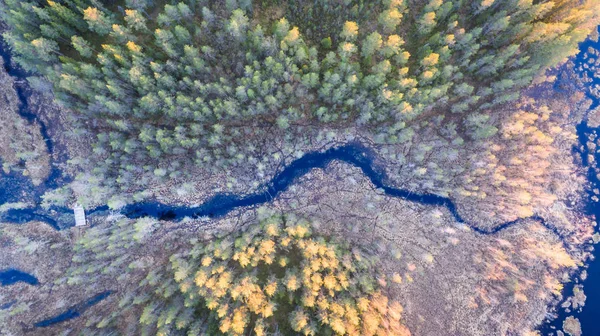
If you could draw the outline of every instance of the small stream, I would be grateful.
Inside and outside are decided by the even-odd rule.
[[[374,156],[371,150],[358,143],[352,143],[332,148],[323,152],[311,152],[292,162],[279,173],[264,187],[259,192],[245,196],[218,194],[200,206],[195,207],[168,205],[156,202],[142,203],[136,203],[125,206],[122,210],[122,214],[129,218],[152,217],[164,220],[178,221],[187,217],[194,218],[204,217],[215,218],[222,217],[239,208],[257,206],[270,202],[280,194],[288,189],[298,179],[312,170],[317,168],[324,169],[333,161],[340,161],[351,165],[360,169],[376,188],[380,189],[388,196],[428,205],[446,207],[457,222],[468,226],[473,230],[481,234],[494,234],[518,223],[524,219],[519,219],[503,223],[491,229],[483,229],[464,220],[459,213],[454,203],[449,198],[431,194],[421,194],[395,187],[386,184],[387,178],[382,170],[376,169],[373,160]],[[560,235],[558,231],[538,216],[527,218],[539,221],[550,230]]]
[[[58,221],[53,218],[54,212],[48,211],[40,207],[41,197],[46,191],[55,189],[71,180],[64,175],[58,167],[59,163],[66,161],[66,152],[56,156],[60,160],[55,160],[55,146],[49,134],[47,125],[37,116],[29,102],[29,98],[33,93],[26,79],[29,74],[15,64],[5,42],[0,36],[0,55],[3,60],[5,71],[14,78],[14,88],[19,99],[18,114],[31,124],[38,125],[43,139],[50,157],[50,173],[44,182],[38,186],[33,185],[31,179],[18,172],[12,171],[7,174],[0,170],[0,204],[16,202],[24,202],[37,205],[36,207],[19,213],[9,212],[0,215],[0,221],[15,223],[25,223],[31,220],[41,220],[56,229],[60,229]]]
[[[497,233],[521,222],[521,219],[503,223],[492,229],[482,229],[464,220],[460,215],[454,203],[449,198],[431,194],[419,194],[387,184],[388,180],[382,170],[375,167],[373,152],[359,143],[352,143],[333,148],[326,151],[309,153],[291,163],[275,176],[270,182],[255,193],[247,195],[218,194],[200,206],[192,207],[165,204],[157,202],[136,203],[125,206],[120,212],[131,219],[149,216],[163,220],[180,221],[187,217],[196,218],[202,217],[217,218],[222,217],[235,210],[245,207],[253,207],[270,202],[287,189],[299,178],[316,168],[324,169],[328,164],[335,160],[344,162],[361,169],[362,173],[378,188],[389,196],[428,205],[442,206],[448,209],[456,221],[465,225],[480,234],[488,235]],[[0,205],[20,195],[32,195],[36,208],[8,210],[2,217],[1,221],[20,224],[33,220],[44,222],[59,230],[66,225],[60,225],[58,218],[61,215],[73,214],[71,209],[54,207],[47,211],[40,207],[40,198],[43,192],[57,187],[67,182],[53,161],[51,175],[41,187],[33,187],[15,174],[4,174],[0,180]],[[17,79],[15,85],[21,103],[19,114],[30,122],[39,124],[49,152],[53,156],[54,147],[46,126],[32,111],[28,104],[28,98],[31,92],[25,79],[28,75],[13,65],[6,46],[2,44],[0,54],[5,59],[5,66],[9,74]],[[45,327],[80,316],[87,309],[110,295],[111,291],[101,293],[86,301],[71,307],[63,313],[55,317],[36,323],[35,327]],[[561,232],[538,216],[528,218],[537,221],[563,239]],[[108,211],[107,205],[86,211],[90,216]],[[543,326],[542,330],[549,328],[560,320],[560,316],[556,320]],[[594,299],[596,307],[600,306],[600,292]],[[18,270],[8,270],[20,272],[25,280],[28,276],[34,277]],[[583,133],[588,131],[583,123],[580,127]],[[592,274],[591,266],[588,281],[599,271]],[[590,210],[595,213],[600,211],[596,206]],[[594,329],[586,323],[584,330]],[[597,269],[600,265],[591,263]],[[600,279],[595,278],[596,283],[600,283]],[[595,184],[600,181],[591,179]],[[585,140],[580,135],[580,142]],[[590,294],[588,302],[592,299]]]
[[[105,299],[113,293],[110,291],[107,291],[100,293],[91,298],[87,300],[70,307],[64,312],[54,317],[47,319],[41,321],[34,324],[34,327],[46,327],[78,317],[82,315],[86,310]]]

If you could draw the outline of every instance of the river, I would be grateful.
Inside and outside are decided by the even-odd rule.
[[[218,194],[200,206],[192,207],[165,204],[157,202],[136,203],[125,206],[121,211],[126,217],[135,218],[148,216],[164,220],[178,221],[188,217],[205,217],[216,218],[224,216],[234,210],[244,207],[253,207],[269,202],[286,190],[300,177],[315,168],[324,168],[334,160],[342,161],[361,169],[374,185],[382,190],[386,195],[428,205],[444,206],[450,211],[457,222],[465,224],[478,233],[487,235],[496,233],[513,225],[517,225],[521,220],[512,221],[501,224],[490,230],[482,229],[465,221],[460,215],[454,203],[448,198],[431,194],[419,194],[389,185],[384,173],[374,165],[373,154],[370,150],[359,143],[351,143],[322,152],[309,153],[289,164],[257,192],[247,195]],[[0,204],[13,200],[15,196],[24,194],[34,199],[35,208],[9,210],[0,219],[5,222],[20,223],[36,220],[44,222],[59,230],[73,223],[59,223],[58,215],[72,213],[70,209],[54,207],[48,210],[42,209],[40,205],[40,198],[43,193],[68,181],[53,162],[51,175],[48,180],[39,187],[34,187],[24,179],[16,174],[3,174],[0,180]],[[31,91],[25,80],[26,74],[13,65],[6,46],[2,44],[0,54],[5,59],[5,66],[9,74],[17,78],[16,87],[21,102],[19,114],[30,122],[39,124],[49,152],[53,156],[54,147],[46,126],[29,108],[28,99]],[[586,335],[600,335],[600,326],[596,326],[592,315],[600,311],[600,264],[592,261],[585,289],[588,296],[588,303],[580,316]],[[37,327],[44,327],[77,317],[86,309],[107,297],[111,292],[103,292],[86,301],[72,307],[60,315],[37,323]],[[542,326],[540,330],[549,330],[553,326],[559,325],[564,316],[559,315],[557,319]],[[530,218],[536,220],[561,237],[558,231],[537,215]],[[587,139],[582,134],[593,131],[582,124],[578,129],[580,143]],[[100,214],[108,209],[107,205],[88,210],[88,215]],[[592,213],[599,213],[600,209],[590,204],[588,210]],[[591,182],[600,186],[594,174],[590,174]],[[23,273],[25,278],[27,273],[14,270]],[[566,286],[567,294],[570,286]]]
[[[573,289],[576,284],[583,284],[583,290],[587,297],[585,304],[581,312],[577,311],[568,313],[562,309],[557,312],[554,319],[543,324],[539,329],[543,335],[547,335],[556,330],[560,330],[565,319],[569,316],[574,316],[580,320],[583,335],[588,336],[600,336],[600,323],[597,322],[600,315],[600,249],[596,248],[594,251],[594,260],[588,262],[586,266],[587,278],[584,280],[573,281],[565,285],[563,292],[565,296],[573,295]],[[574,152],[580,155],[583,166],[587,169],[587,177],[590,183],[589,189],[586,191],[587,195],[587,203],[585,207],[586,214],[595,216],[597,225],[600,224],[600,205],[592,199],[594,195],[591,189],[600,188],[600,181],[596,172],[600,158],[600,154],[597,152],[593,153],[595,159],[594,166],[588,159],[588,155],[590,151],[587,144],[588,136],[594,134],[600,134],[600,128],[593,128],[588,126],[586,122],[582,122],[577,128],[577,134],[578,140],[581,150],[575,148]],[[600,42],[595,42],[589,39],[580,44],[580,51],[573,61],[577,66],[586,62],[584,56],[589,47],[593,47],[600,51]],[[588,92],[588,98],[592,100],[591,110],[599,106],[599,100]],[[594,80],[586,85],[592,86],[600,83],[600,79],[594,78],[592,74],[588,72],[588,77]]]

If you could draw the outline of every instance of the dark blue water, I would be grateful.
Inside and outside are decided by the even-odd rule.
[[[562,329],[563,320],[571,315],[579,319],[581,324],[583,335],[588,336],[600,336],[600,323],[597,322],[600,317],[600,259],[600,249],[596,248],[594,252],[594,260],[589,262],[587,266],[587,276],[586,280],[577,282],[583,285],[584,292],[587,297],[585,304],[581,312],[572,312],[568,313],[562,309],[559,309],[553,320],[542,325],[539,329],[543,336]],[[580,154],[582,164],[587,170],[587,177],[590,184],[587,194],[587,201],[584,210],[586,214],[595,216],[597,224],[600,224],[600,205],[592,200],[592,189],[600,187],[600,181],[596,174],[596,170],[600,161],[600,155],[589,151],[587,143],[589,134],[600,134],[600,128],[591,128],[583,121],[577,128],[577,135],[579,144],[582,149],[575,149],[575,152]],[[583,56],[590,46],[600,50],[600,43],[588,40],[580,44],[580,52],[573,61],[578,66],[586,62]],[[595,79],[591,71],[583,68],[582,71],[587,72],[588,78],[593,79],[592,83],[586,83],[586,87],[587,96],[591,99],[592,103],[590,110],[596,108],[600,103],[598,99],[590,94],[589,89],[596,84],[600,84],[600,79]],[[577,283],[573,281],[565,285],[563,291],[564,295],[569,296],[573,294],[574,287]],[[588,154],[593,154],[595,159],[595,165],[591,165],[588,159]],[[580,76],[584,76],[581,72]]]
[[[0,285],[5,286],[11,285],[15,284],[19,282],[24,282],[31,285],[38,285],[39,283],[38,279],[34,276],[16,269],[6,269],[4,270],[0,270]]]
[[[4,304],[0,305],[0,310],[4,310],[8,309],[14,305],[17,301],[15,300],[11,300],[13,301],[10,301]]]
[[[15,83],[14,87],[19,98],[20,104],[18,112],[20,116],[24,118],[31,124],[37,123],[40,127],[40,131],[46,145],[48,153],[54,153],[54,145],[48,133],[48,130],[46,125],[38,119],[38,117],[29,104],[28,98],[32,92],[26,79],[30,74],[14,63],[12,56],[8,47],[2,38],[0,36],[0,55],[4,61],[4,67],[7,73],[15,79]],[[57,174],[48,179],[51,183],[58,178],[61,174],[60,170],[56,169],[50,173],[52,174]]]
[[[35,327],[46,327],[62,322],[81,316],[87,309],[107,298],[113,292],[109,291],[104,292],[100,293],[89,299],[85,301],[70,307],[64,312],[54,317],[40,321],[34,324]]]
[[[579,319],[582,327],[583,335],[600,336],[600,326],[597,321],[600,316],[600,259],[600,249],[595,249],[594,254],[595,260],[588,262],[587,269],[588,277],[583,281],[574,281],[564,284],[563,295],[567,297],[573,294],[574,287],[578,284],[583,284],[583,290],[587,297],[584,308],[581,312],[572,311],[568,313],[557,305],[553,320],[547,322],[540,326],[539,330],[543,335],[547,335],[557,330],[561,330],[563,322],[568,316],[573,316]],[[582,162],[588,167],[587,176],[590,183],[590,189],[600,186],[600,181],[596,176],[595,168],[590,166],[587,157],[589,152],[587,144],[588,135],[599,129],[590,128],[585,122],[577,126],[577,135],[583,150],[576,150],[581,154]],[[594,215],[597,223],[600,218],[600,206],[591,199],[593,193],[588,190],[588,199],[583,210],[586,215]],[[600,159],[600,155],[597,153],[594,154],[596,162]],[[578,277],[583,269],[572,276],[573,278]]]
[[[20,102],[17,113],[31,124],[39,125],[41,134],[44,140],[48,152],[51,156],[50,174],[46,180],[39,186],[34,186],[30,178],[26,177],[19,173],[13,172],[6,174],[0,171],[0,204],[23,201],[28,203],[39,204],[41,201],[41,196],[47,191],[57,188],[70,180],[69,178],[64,176],[58,166],[59,163],[67,161],[64,151],[57,155],[58,160],[52,160],[55,147],[49,134],[47,126],[38,117],[30,105],[28,99],[32,92],[26,79],[28,73],[23,70],[14,63],[11,55],[5,42],[0,37],[0,55],[4,61],[4,67],[7,73],[15,79],[14,87]],[[0,217],[0,219],[7,222],[20,223],[25,223],[27,219],[32,219],[41,220],[49,224],[56,229],[59,227],[57,221],[50,219],[50,213],[38,206],[36,209],[31,210],[31,213],[24,212],[22,216],[18,215],[14,212],[10,215]],[[23,218],[16,219],[15,216]]]
[[[361,169],[362,173],[378,188],[382,190],[386,195],[428,205],[442,206],[447,208],[457,222],[467,225],[477,232],[483,234],[493,234],[505,229],[521,221],[520,219],[503,223],[491,229],[483,229],[468,223],[461,217],[455,205],[449,198],[431,194],[420,194],[407,190],[393,187],[386,184],[387,178],[384,173],[374,167],[372,151],[358,143],[352,143],[343,146],[332,148],[324,152],[314,152],[306,154],[301,158],[294,161],[277,174],[266,187],[262,188],[260,192],[241,197],[236,195],[219,194],[198,207],[167,205],[155,202],[137,203],[125,206],[122,210],[123,214],[129,218],[152,217],[164,220],[178,221],[186,217],[196,218],[205,216],[211,218],[221,217],[238,208],[256,206],[269,202],[286,190],[299,178],[313,169],[318,168],[324,169],[332,161],[341,161]],[[555,228],[548,224],[540,216],[533,216],[528,219],[537,220],[554,232],[560,234]]]
[[[357,142],[321,152],[307,154],[288,165],[257,193],[243,196],[223,194],[219,194],[198,207],[192,207],[162,204],[157,202],[149,202],[127,205],[121,212],[129,218],[136,218],[148,216],[165,220],[179,221],[186,217],[196,218],[205,216],[212,218],[222,217],[239,208],[257,206],[271,201],[290,186],[294,181],[314,168],[323,168],[336,159],[360,168],[374,185],[390,196],[429,205],[444,206],[450,211],[457,222],[463,223],[480,234],[494,234],[520,222],[520,220],[506,222],[491,229],[482,229],[466,222],[460,215],[454,203],[448,198],[431,194],[418,194],[388,185],[386,175],[374,167],[372,152]],[[24,78],[28,75],[12,64],[8,51],[4,45],[0,49],[0,54],[5,60],[5,66],[9,74],[19,79],[16,85],[21,104],[19,113],[25,118],[40,125],[49,153],[53,154],[54,147],[48,134],[47,127],[36,116],[29,107],[27,97],[31,92]],[[52,172],[48,180],[38,188],[23,186],[24,182],[11,184],[18,177],[7,175],[3,176],[4,181],[0,186],[4,192],[0,194],[0,204],[10,201],[17,195],[33,191],[34,199],[38,200],[44,191],[57,187],[66,182],[58,168],[53,164]],[[56,229],[60,229],[56,215],[37,206],[33,209],[12,210],[7,212],[2,220],[15,223],[24,223],[31,220],[39,220],[49,224]],[[89,300],[74,306],[58,316],[36,323],[37,327],[49,326],[79,316],[87,309],[107,297],[112,292],[103,292]],[[561,233],[537,215],[530,218],[537,220],[561,237]],[[600,267],[597,262],[590,266],[590,279],[600,271],[592,271]],[[106,205],[88,211],[88,215],[108,210]],[[68,208],[52,208],[57,213],[72,213]],[[600,303],[600,294],[594,299],[597,308]],[[590,289],[586,285],[586,291],[591,301]],[[589,302],[582,315],[582,323],[584,313],[588,312]],[[594,213],[599,209],[593,207],[589,210]],[[582,125],[582,132],[588,131]],[[544,328],[552,325],[547,323]],[[579,141],[586,142],[581,137]],[[599,279],[594,283],[600,283]],[[559,319],[552,323],[558,323]],[[584,328],[588,328],[587,323]]]
[[[543,334],[547,334],[556,329],[561,330],[563,321],[570,315],[577,317],[580,321],[582,327],[583,335],[596,336],[600,336],[600,324],[597,322],[600,317],[600,259],[600,249],[596,248],[593,254],[595,259],[588,263],[586,280],[577,282],[583,285],[583,290],[587,297],[585,304],[581,312],[572,312],[568,313],[562,309],[558,311],[554,320],[544,325],[540,330]],[[589,152],[587,144],[588,135],[600,132],[600,128],[590,128],[587,124],[583,123],[577,127],[577,134],[583,149],[581,152],[582,160],[587,167],[587,176],[590,183],[590,189],[596,188],[600,187],[600,181],[596,174],[596,167],[590,166],[587,157]],[[599,204],[591,199],[594,194],[590,190],[588,193],[588,198],[586,206],[584,210],[586,214],[595,216],[597,224],[599,222],[600,216],[600,208]],[[565,285],[563,292],[566,296],[572,295],[574,287],[577,283],[573,281]],[[600,154],[594,153],[596,165],[600,162]],[[594,99],[594,105],[598,105],[598,101]]]
[[[469,226],[475,231],[482,234],[493,234],[516,224],[519,220],[504,223],[490,230],[483,229],[465,222],[458,212],[454,203],[448,198],[430,194],[416,194],[410,191],[386,185],[386,176],[375,169],[371,152],[360,144],[356,143],[334,148],[322,153],[309,153],[293,162],[273,178],[271,182],[258,193],[245,196],[219,194],[199,207],[194,207],[167,205],[156,202],[135,203],[126,206],[121,212],[130,218],[149,216],[165,220],[181,220],[186,217],[196,218],[205,216],[212,218],[221,217],[238,208],[261,205],[270,201],[284,191],[298,178],[315,168],[324,168],[333,160],[343,161],[360,168],[376,187],[382,189],[387,195],[425,204],[443,206],[449,209],[456,220]],[[12,62],[11,55],[5,43],[0,44],[0,54],[4,59],[7,72],[18,80],[16,85],[21,103],[19,114],[31,122],[39,123],[50,154],[53,154],[54,147],[43,122],[36,117],[29,107],[27,99],[31,92],[25,79],[28,74]],[[32,209],[16,209],[8,211],[0,219],[6,222],[17,223],[25,223],[31,220],[39,220],[47,223],[57,230],[61,228],[54,214],[38,206]],[[0,196],[0,204],[8,202],[16,196],[25,193],[24,183],[12,183],[14,176],[4,176],[5,183],[13,188],[7,188]],[[59,186],[59,179],[63,185],[66,181],[59,170],[54,164],[53,171],[47,182],[37,190],[35,197],[38,205],[40,197],[46,190],[50,190]],[[108,210],[105,205],[88,211],[88,215]],[[557,230],[544,222],[542,218],[535,216],[531,218],[537,220],[557,234]],[[52,208],[55,213],[72,213],[68,208]]]

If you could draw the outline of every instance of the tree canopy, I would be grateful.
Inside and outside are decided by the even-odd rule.
[[[356,126],[374,134],[378,141],[391,144],[407,142],[415,127],[443,118],[442,125],[456,125],[457,136],[475,141],[495,135],[498,129],[485,114],[493,114],[496,107],[518,99],[520,90],[578,49],[577,45],[598,21],[598,0],[528,1],[369,1],[282,1],[116,1],[81,0],[33,1],[5,0],[0,6],[0,15],[10,28],[4,35],[20,65],[33,74],[41,74],[52,83],[57,101],[71,109],[80,121],[75,127],[87,127],[96,138],[94,157],[87,158],[97,174],[125,189],[149,183],[139,176],[171,178],[187,173],[183,167],[191,163],[207,169],[221,169],[252,162],[265,138],[286,147],[324,126],[339,129]]]
[[[324,236],[313,232],[311,221],[290,214],[276,215],[265,213],[262,219],[254,221],[234,232],[220,231],[204,239],[193,238],[188,241],[162,244],[160,253],[148,254],[144,246],[156,246],[150,240],[165,233],[157,232],[157,221],[144,217],[133,223],[125,218],[89,230],[77,243],[72,266],[64,280],[71,285],[102,281],[104,277],[117,278],[123,291],[118,309],[96,323],[96,328],[116,327],[133,312],[140,325],[128,327],[137,333],[159,335],[272,335],[278,333],[282,335],[411,335],[401,323],[402,305],[387,296],[397,280],[379,269],[379,257],[365,250],[351,246],[340,238]]]

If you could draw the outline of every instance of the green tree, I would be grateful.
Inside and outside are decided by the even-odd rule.
[[[79,36],[72,36],[71,39],[72,44],[74,48],[78,51],[80,55],[86,58],[88,58],[92,57],[93,53],[93,51],[89,43],[83,38]]]
[[[84,14],[83,18],[87,23],[90,29],[91,29],[95,32],[100,35],[106,35],[111,32],[112,28],[112,23],[109,17],[101,10],[97,8],[93,7],[89,7],[84,10]]]

